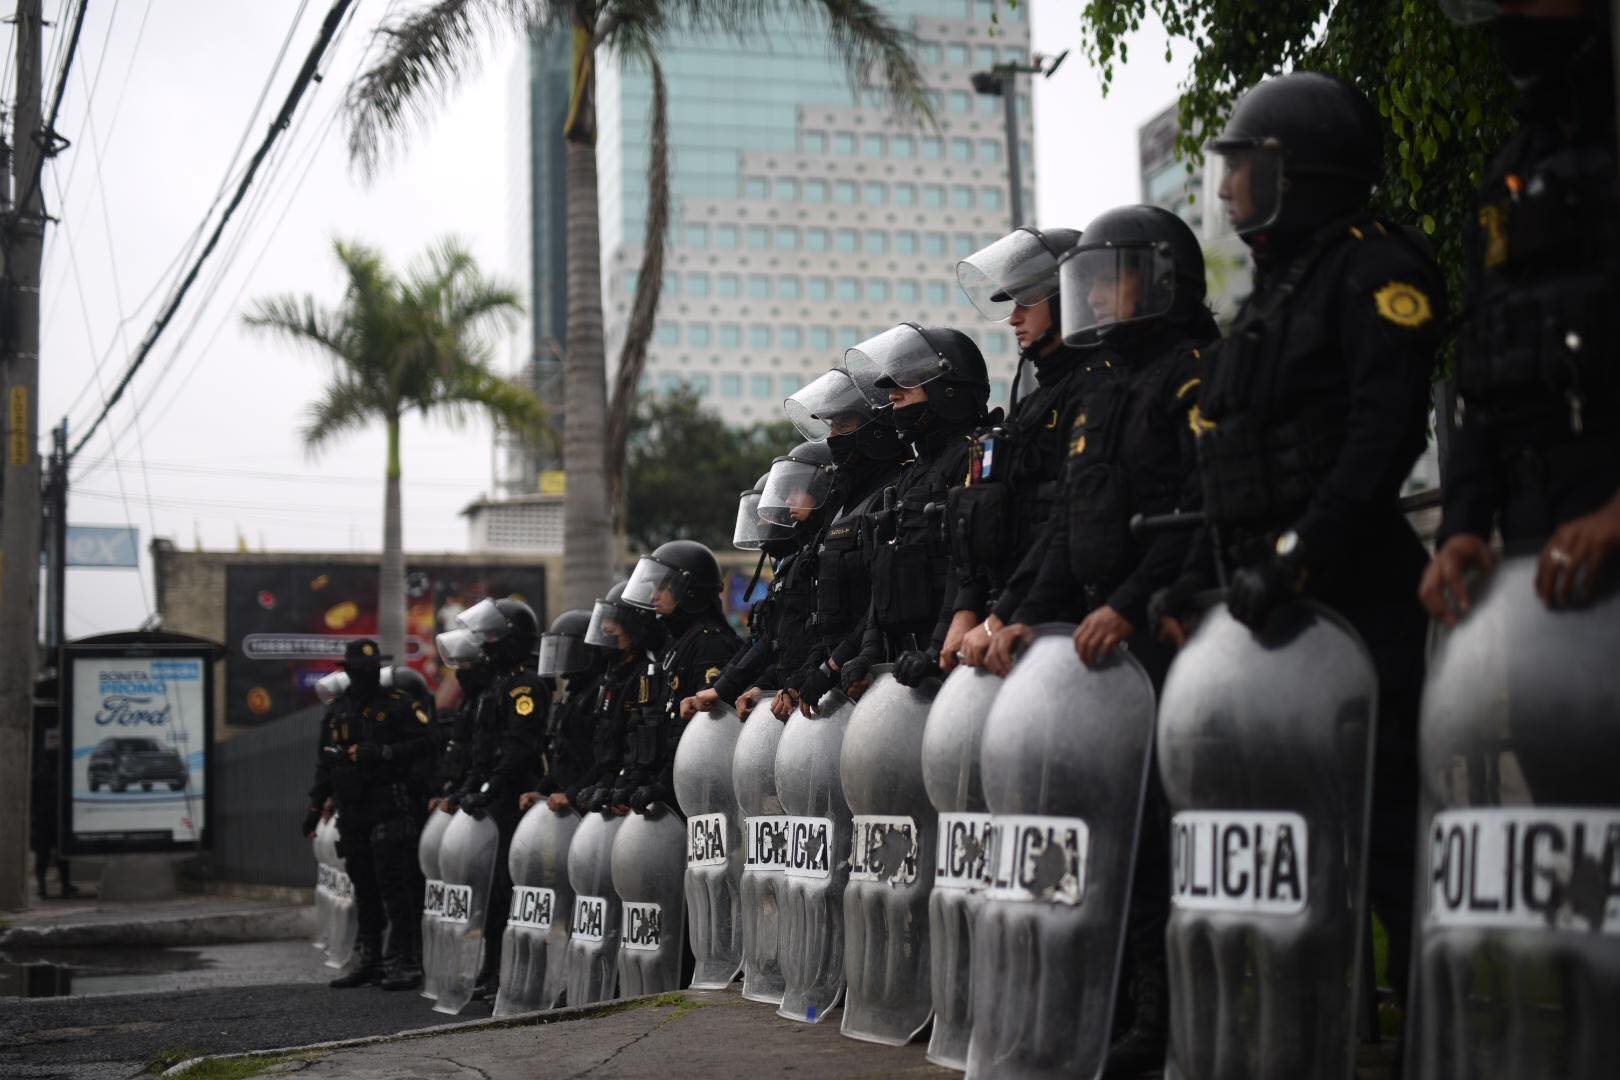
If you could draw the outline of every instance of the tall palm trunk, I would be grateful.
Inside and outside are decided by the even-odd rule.
[[[567,483],[564,505],[563,609],[588,608],[612,584],[612,542],[605,465],[606,435],[606,384],[600,261],[597,166],[594,142],[594,105],[587,66],[590,34],[576,31],[576,102],[567,137],[567,337],[564,370],[564,427],[563,454]]]
[[[385,497],[382,554],[378,591],[378,638],[382,652],[395,658],[394,663],[405,663],[405,573],[402,538],[400,437],[400,417],[396,414],[388,418],[388,455],[385,479]]]

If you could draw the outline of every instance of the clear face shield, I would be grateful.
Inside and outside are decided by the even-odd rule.
[[[876,375],[868,375],[864,382],[853,373],[840,368],[827,371],[785,400],[783,411],[806,441],[820,441],[831,435],[849,434],[873,420],[873,395],[877,393],[870,385]]]
[[[786,457],[775,459],[759,499],[758,514],[763,521],[775,526],[791,527],[796,521],[804,520],[816,509],[825,504],[831,492],[834,471],[832,467]]]
[[[351,682],[348,671],[337,670],[329,673],[315,682],[314,691],[320,703],[324,706],[331,704],[348,690]]]
[[[661,562],[651,556],[643,555],[639,560],[622,594],[622,601],[635,608],[667,614],[674,611],[684,597],[689,587],[688,575],[685,571]]]
[[[1205,146],[1206,158],[1216,170],[1217,192],[1230,225],[1240,236],[1262,231],[1276,224],[1281,214],[1286,181],[1281,147],[1273,140],[1240,143],[1218,140]]]
[[[539,647],[538,674],[542,677],[567,676],[584,670],[590,666],[592,649],[583,639],[572,635],[548,633],[541,635]]]
[[[868,378],[874,387],[875,393],[881,395],[881,406],[889,405],[887,391],[875,389],[876,383],[881,377],[904,389],[919,387],[951,370],[949,363],[918,328],[910,324],[901,324],[851,347],[845,354],[845,366],[856,379]]]
[[[762,493],[767,477],[762,477],[760,483],[753,489],[740,493],[737,517],[732,542],[735,549],[745,551],[758,551],[771,541],[786,540],[792,537],[792,527],[768,522],[761,517],[760,508]]]
[[[1050,298],[1059,290],[1056,273],[1060,252],[1051,252],[1040,236],[1031,230],[1020,228],[959,262],[956,269],[959,285],[981,315],[991,321],[1003,321],[1010,317],[1015,306],[1031,307]]]
[[[1060,267],[1062,323],[1063,340],[1071,346],[1095,345],[1109,329],[1160,318],[1169,312],[1175,297],[1175,267],[1167,248],[1158,245],[1091,247],[1082,246],[1064,257]]]
[[[436,636],[435,642],[441,660],[445,667],[452,670],[465,668],[477,662],[482,656],[476,635],[470,630],[464,627],[444,632]]]
[[[619,651],[631,649],[635,643],[628,628],[631,619],[635,617],[634,611],[616,602],[598,599],[594,605],[591,619],[583,641],[588,645]]]
[[[498,608],[492,598],[486,597],[459,615],[456,620],[463,627],[472,632],[477,644],[498,640],[506,633],[508,626],[506,617]]]

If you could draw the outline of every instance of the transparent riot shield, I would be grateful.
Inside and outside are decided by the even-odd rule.
[[[1155,698],[1149,678],[1135,658],[1122,647],[1101,668],[1085,668],[1075,653],[1072,625],[1043,625],[994,700],[981,735],[981,767],[985,798],[992,815],[987,865],[990,877],[972,934],[972,1026],[967,1075],[986,1078],[1088,1078],[1100,1075],[1110,1042],[1142,803],[1152,756]]]
[[[485,922],[491,894],[499,843],[498,829],[492,817],[478,819],[458,810],[445,830],[440,849],[439,867],[444,885],[444,901],[440,919],[443,925],[436,961],[438,992],[434,1010],[456,1016],[470,1001],[483,963]]]
[[[322,846],[323,842],[322,830],[324,823],[318,823],[311,841],[311,853],[316,867],[316,881],[314,889],[315,931],[312,943],[313,947],[324,952],[331,933],[331,870],[323,856]]]
[[[796,712],[781,733],[775,764],[777,790],[784,810],[787,845],[779,912],[779,957],[786,986],[778,1014],[786,1018],[811,1023],[820,1022],[837,1004],[844,990],[844,893],[850,871],[851,815],[843,794],[840,773],[840,757],[845,731],[856,706],[836,689],[821,699],[818,716],[810,719]]]
[[[687,724],[677,748],[673,766],[675,795],[686,820],[686,852],[685,889],[688,931],[695,964],[691,985],[695,989],[721,989],[733,982],[742,967],[742,926],[739,891],[744,859],[740,819],[733,774],[733,757],[743,726],[736,712],[728,705],[717,715],[699,713]]]
[[[1502,562],[1471,611],[1432,656],[1423,705],[1420,757],[1425,828],[1420,846],[1413,993],[1407,1012],[1408,1076],[1439,1080],[1593,1080],[1614,1075],[1620,1053],[1620,757],[1620,597],[1612,592],[1589,608],[1552,612],[1534,594],[1536,559],[1524,556]]]
[[[358,915],[352,883],[347,873],[345,864],[337,849],[341,839],[339,815],[334,813],[321,826],[325,831],[324,854],[331,868],[331,899],[330,910],[331,928],[327,937],[326,967],[342,968],[352,956],[358,936]]]
[[[1343,1080],[1354,1067],[1365,904],[1366,831],[1378,686],[1372,661],[1360,639],[1341,617],[1321,606],[1300,604],[1278,614],[1262,639],[1231,617],[1223,605],[1209,611],[1168,672],[1159,717],[1157,743],[1160,771],[1171,813],[1171,908],[1167,930],[1171,1025],[1167,1077],[1269,1080]]]
[[[930,976],[934,1018],[927,1056],[932,1063],[960,1070],[966,1069],[972,1021],[970,1009],[972,928],[987,877],[986,852],[991,821],[981,781],[980,748],[985,721],[1004,680],[984,669],[961,665],[948,676],[930,707],[922,745],[922,768],[927,794],[939,817],[933,889],[929,899]]]
[[[743,998],[780,1006],[785,985],[779,958],[779,903],[788,848],[786,818],[776,789],[775,760],[784,725],[771,713],[772,695],[768,695],[752,710],[739,735],[733,758],[734,786],[742,818],[744,867],[740,882],[743,959]]]
[[[492,1014],[499,1016],[556,1008],[562,1000],[565,985],[566,955],[574,896],[568,877],[568,852],[581,819],[572,809],[557,813],[542,800],[527,811],[515,830],[509,852],[508,864],[513,884],[510,912],[503,938],[500,984]]]
[[[850,875],[844,898],[846,995],[840,1031],[849,1038],[900,1046],[917,1036],[932,1015],[928,906],[934,875],[937,817],[926,791],[922,767],[922,746],[929,708],[940,683],[932,678],[914,689],[894,680],[891,665],[880,665],[850,718],[840,754],[840,782],[852,815]]]
[[[565,996],[568,1006],[579,1006],[613,999],[616,989],[621,916],[620,901],[612,881],[612,855],[617,834],[626,820],[618,816],[592,813],[586,815],[576,830],[568,851],[568,878],[575,897],[565,964]]]
[[[439,992],[438,977],[440,970],[438,958],[441,947],[440,938],[445,925],[442,919],[445,893],[440,867],[440,854],[444,836],[452,820],[451,814],[436,810],[430,812],[419,836],[418,861],[424,880],[423,911],[421,925],[423,984],[419,995],[430,1000],[436,999]]]
[[[681,970],[685,944],[685,895],[686,827],[677,813],[657,802],[645,814],[633,813],[626,818],[614,842],[611,863],[612,883],[620,898],[622,916],[618,962],[619,993],[624,998],[674,991],[681,987]]]

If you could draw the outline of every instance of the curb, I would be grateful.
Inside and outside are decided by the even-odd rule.
[[[503,1017],[453,1022],[400,1032],[308,1044],[221,1054],[202,1055],[178,1063],[159,1074],[162,1078],[181,1077],[188,1071],[204,1063],[256,1057],[265,1057],[354,1048],[390,1042],[427,1038],[442,1035],[543,1025],[591,1018],[654,1002],[671,994],[646,995],[574,1007],[532,1012]],[[686,991],[674,992],[684,995]]]
[[[47,926],[15,926],[0,932],[0,948],[133,947],[156,948],[270,941],[313,937],[315,929],[314,908],[302,907],[280,910],[225,913],[131,921],[84,923]]]

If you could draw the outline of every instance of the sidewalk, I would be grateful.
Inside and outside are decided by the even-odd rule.
[[[96,946],[157,948],[309,938],[314,934],[314,908],[223,896],[182,894],[168,900],[144,902],[103,902],[92,896],[43,901],[31,896],[29,909],[0,916],[0,948],[59,948]]]

